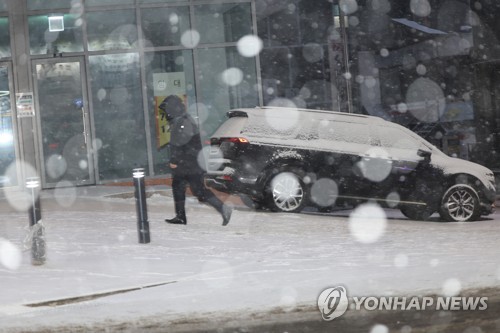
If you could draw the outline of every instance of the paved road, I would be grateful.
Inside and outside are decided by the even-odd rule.
[[[220,227],[220,217],[210,208],[191,201],[188,206],[189,225],[185,226],[166,225],[163,220],[172,210],[172,201],[167,192],[159,192],[148,199],[152,236],[152,244],[137,245],[135,206],[128,189],[102,188],[60,192],[46,192],[42,198],[43,220],[47,228],[48,260],[44,266],[31,266],[28,252],[24,252],[18,268],[10,269],[5,265],[11,257],[0,251],[0,332],[35,331],[166,331],[196,331],[230,332],[237,331],[260,332],[319,332],[343,325],[339,331],[369,331],[374,327],[381,332],[388,328],[401,332],[429,331],[418,325],[419,318],[431,318],[434,326],[454,331],[478,332],[476,326],[487,332],[500,325],[491,316],[492,312],[398,313],[348,311],[344,316],[330,323],[323,322],[315,306],[318,295],[327,287],[342,285],[347,288],[349,296],[403,295],[408,296],[432,295],[443,296],[463,295],[467,292],[491,298],[490,309],[497,309],[497,291],[500,281],[500,263],[499,250],[500,218],[498,214],[474,223],[441,223],[436,218],[427,223],[407,220],[399,212],[368,206],[355,211],[342,211],[331,214],[282,214],[236,210],[229,226]],[[3,199],[0,203],[0,238],[6,243],[20,247],[26,234],[27,213],[15,210]],[[453,330],[451,324],[459,321],[460,330]]]

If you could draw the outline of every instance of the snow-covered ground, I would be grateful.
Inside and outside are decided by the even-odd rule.
[[[6,193],[0,196],[0,332],[78,325],[89,327],[96,323],[140,322],[152,318],[163,318],[166,322],[209,314],[215,317],[228,313],[260,312],[280,308],[286,312],[299,307],[314,306],[321,291],[328,287],[344,285],[350,296],[443,294],[454,295],[471,288],[500,286],[500,264],[498,236],[500,232],[500,215],[472,223],[411,222],[396,211],[382,210],[375,206],[364,206],[352,211],[340,211],[333,214],[285,214],[236,209],[229,226],[221,227],[221,217],[211,208],[191,199],[188,203],[188,226],[169,225],[162,221],[173,214],[173,201],[166,186],[147,189],[158,193],[147,199],[152,242],[148,244],[138,244],[135,201],[131,194],[134,188],[100,186],[42,192],[42,218],[46,228],[47,260],[43,266],[31,266],[29,250],[18,255],[27,233],[28,214],[9,205]],[[99,296],[65,304],[43,306],[43,302],[69,299],[89,295]]]

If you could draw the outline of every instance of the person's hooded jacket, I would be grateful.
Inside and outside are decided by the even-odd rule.
[[[178,165],[174,172],[179,173],[199,173],[204,171],[198,163],[204,163],[202,158],[199,160],[198,156],[201,155],[202,147],[199,129],[195,121],[185,109],[185,106],[181,98],[175,95],[170,95],[160,104],[159,108],[165,112],[170,128],[170,163]]]

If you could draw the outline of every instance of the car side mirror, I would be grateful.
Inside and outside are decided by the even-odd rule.
[[[429,151],[424,150],[420,149],[418,149],[417,154],[418,156],[423,157],[423,161],[427,163],[430,162],[431,156],[433,154]]]

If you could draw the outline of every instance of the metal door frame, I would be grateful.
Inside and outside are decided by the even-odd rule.
[[[71,63],[78,62],[80,65],[80,76],[82,92],[83,106],[84,114],[85,118],[83,122],[85,135],[88,163],[88,169],[89,179],[75,182],[71,182],[74,186],[87,185],[96,185],[96,176],[94,160],[95,159],[92,148],[92,131],[91,127],[89,104],[86,71],[86,64],[84,56],[71,56],[69,57],[59,58],[37,59],[32,59],[32,74],[33,82],[36,117],[36,122],[37,132],[36,139],[39,152],[39,160],[41,179],[43,188],[52,188],[56,187],[57,183],[47,183],[46,179],[44,155],[42,137],[40,109],[38,94],[38,83],[36,75],[36,67],[38,64]]]

